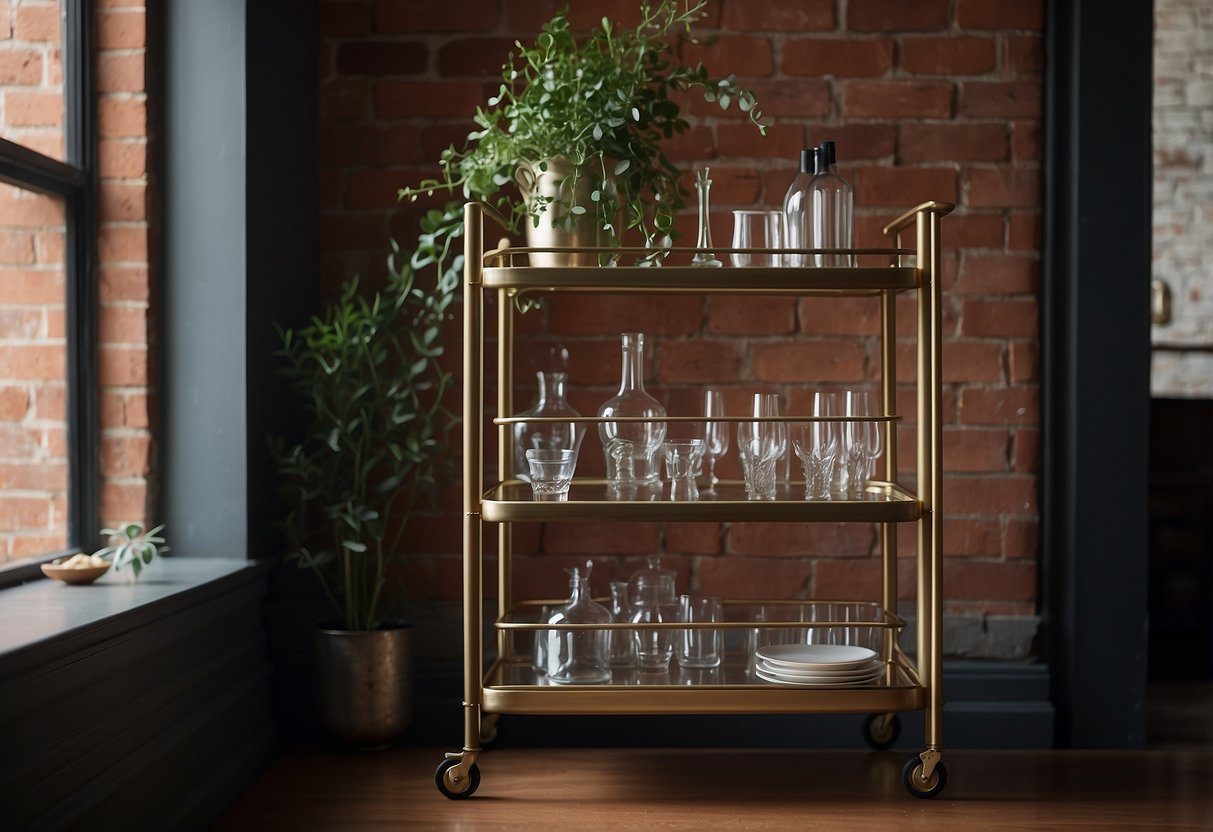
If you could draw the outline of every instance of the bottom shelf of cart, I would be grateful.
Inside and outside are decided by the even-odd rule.
[[[672,663],[669,673],[644,674],[632,669],[617,672],[610,683],[595,685],[559,685],[549,682],[545,675],[531,668],[527,657],[498,661],[489,669],[482,691],[485,713],[549,715],[808,713],[875,713],[923,710],[929,697],[904,656],[889,663],[884,680],[871,684],[840,687],[793,686],[769,683],[755,677],[748,669],[744,655],[727,659],[719,668],[687,670]]]

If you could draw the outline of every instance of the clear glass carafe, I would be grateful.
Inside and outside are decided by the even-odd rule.
[[[631,622],[635,624],[650,624],[677,621],[676,601],[671,600],[674,596],[673,578],[668,575],[642,574],[637,577],[633,590]],[[674,631],[670,629],[637,629],[634,636],[636,647],[636,656],[639,669],[648,672],[668,670],[674,647]]]
[[[609,649],[609,629],[552,630],[549,635],[548,661],[550,681],[557,684],[601,684],[611,681]],[[592,599],[589,587],[593,561],[587,561],[584,572],[576,568],[570,569],[570,597],[568,603],[550,617],[548,624],[608,624],[612,622],[611,613]]]
[[[659,421],[647,422],[603,422],[599,424],[599,434],[604,452],[608,484],[614,487],[659,482],[662,459],[661,452],[666,433],[666,411],[660,403],[645,391],[643,380],[644,356],[644,337],[642,333],[623,333],[621,341],[622,359],[621,383],[618,392],[598,409],[598,417],[651,417]]]
[[[585,432],[584,427],[575,422],[518,422],[513,424],[515,476],[520,480],[529,481],[528,465],[525,454],[527,449],[556,450],[572,449],[576,457]],[[538,387],[536,403],[531,408],[517,413],[519,417],[533,416],[540,417],[580,417],[580,413],[569,405],[566,398],[567,374],[563,372],[543,371],[536,373]]]

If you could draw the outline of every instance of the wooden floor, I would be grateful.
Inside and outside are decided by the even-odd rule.
[[[480,758],[481,786],[471,799],[453,802],[438,794],[433,774],[446,749],[415,747],[358,753],[308,749],[285,753],[214,827],[223,832],[429,830],[556,830],[787,829],[856,832],[980,832],[1004,830],[1213,830],[1213,683],[1152,685],[1147,717],[1151,751],[1053,751],[944,750],[949,784],[933,801],[912,798],[901,783],[902,767],[915,751],[602,749],[488,748]]]
[[[560,749],[489,749],[480,758],[482,783],[474,798],[458,801],[446,800],[435,788],[432,772],[442,757],[441,749],[407,748],[357,754],[312,751],[284,755],[214,828],[227,832],[290,830],[530,830],[713,829],[814,829],[862,832],[917,830],[1213,830],[1213,749],[1194,747],[1137,752],[1073,751],[946,751],[944,757],[949,779],[945,792],[931,801],[910,797],[901,783],[901,769],[912,752],[744,750]]]

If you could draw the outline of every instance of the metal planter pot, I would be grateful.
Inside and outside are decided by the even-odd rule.
[[[557,227],[555,223],[567,215],[568,206],[579,205],[584,207],[593,205],[590,195],[593,187],[589,174],[578,176],[575,189],[572,184],[573,165],[565,159],[553,159],[546,162],[547,170],[540,170],[539,165],[523,164],[516,169],[515,180],[523,197],[529,204],[536,196],[554,200],[540,217],[538,226],[528,219],[525,223],[526,239],[528,247],[583,247],[604,246],[610,243],[608,235],[598,227],[598,219],[592,209],[574,218],[574,227],[572,231]],[[609,265],[609,261],[602,263],[598,254],[571,254],[551,252],[528,255],[530,265],[548,267]]]
[[[326,730],[334,738],[347,744],[365,747],[388,745],[402,734],[409,724],[412,713],[412,633],[410,624],[401,624],[378,630],[352,631],[317,627],[315,639],[321,713]]]

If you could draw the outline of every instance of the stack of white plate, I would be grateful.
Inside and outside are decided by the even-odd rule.
[[[759,648],[755,654],[755,672],[758,677],[771,683],[821,687],[841,687],[870,684],[883,678],[885,665],[874,650],[857,646],[819,644],[780,644]]]

